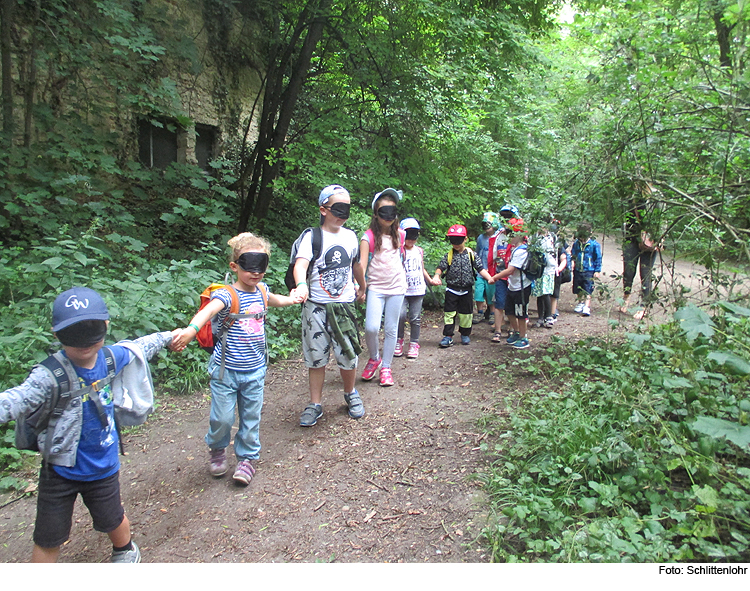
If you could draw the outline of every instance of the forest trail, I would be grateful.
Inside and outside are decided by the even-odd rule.
[[[538,352],[553,335],[575,338],[609,332],[608,318],[616,318],[632,330],[635,321],[618,313],[615,297],[621,296],[621,286],[609,276],[622,272],[621,254],[615,241],[603,241],[605,282],[610,294],[606,301],[594,303],[592,316],[585,319],[573,313],[570,284],[563,286],[559,320],[553,329],[529,329],[531,348],[520,352],[490,341],[490,325],[483,323],[474,326],[471,345],[439,350],[443,318],[437,310],[424,313],[420,356],[417,360],[393,359],[394,387],[382,388],[376,382],[357,382],[368,415],[356,422],[348,417],[336,368],[329,364],[324,392],[324,416],[315,427],[303,429],[298,426],[299,414],[308,402],[307,373],[300,358],[271,365],[267,378],[261,437],[263,448],[256,477],[246,489],[236,486],[229,475],[217,480],[207,474],[207,449],[203,440],[208,424],[209,400],[206,392],[160,399],[158,409],[145,426],[124,435],[127,456],[122,457],[121,483],[123,503],[145,562],[220,563],[257,562],[488,562],[492,557],[477,539],[489,518],[481,486],[473,476],[495,458],[479,448],[486,440],[478,423],[483,414],[504,414],[532,383],[518,379],[504,361]],[[31,553],[36,497],[33,493],[13,502],[10,495],[0,496],[0,555],[0,562],[27,562]],[[76,506],[70,541],[63,546],[60,562],[108,562],[111,549],[105,536],[93,531],[88,513],[80,501]],[[692,267],[679,262],[680,282],[698,284],[688,277]],[[25,475],[33,486],[37,478],[31,473]],[[647,322],[659,321],[657,312]],[[535,319],[535,299],[530,314]]]

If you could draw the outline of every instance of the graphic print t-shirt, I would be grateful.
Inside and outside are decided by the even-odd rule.
[[[404,266],[406,273],[407,288],[406,292],[406,296],[418,296],[426,294],[426,286],[423,271],[423,252],[421,248],[415,246],[410,249],[405,249],[405,255]]]
[[[236,319],[229,328],[226,337],[226,353],[224,359],[225,367],[235,371],[254,371],[265,366],[265,317],[251,318]],[[237,290],[241,313],[260,314],[264,311],[264,304],[261,289],[256,287],[255,293]],[[217,319],[220,324],[224,322],[231,309],[231,295],[227,289],[219,289],[213,294],[211,299],[220,299],[225,305],[224,309],[218,313]],[[222,345],[220,340],[216,345],[214,351],[214,358],[220,363],[222,354]]]
[[[80,439],[78,445],[75,465],[71,467],[52,465],[54,470],[61,476],[70,480],[83,481],[101,480],[119,471],[119,440],[114,421],[114,408],[111,382],[97,393],[92,391],[91,396],[97,395],[105,409],[107,418],[107,425],[103,427],[95,404],[87,394],[81,398],[83,419]],[[79,380],[79,387],[85,387],[107,376],[106,359],[103,350],[99,350],[95,367],[90,370],[73,365]],[[110,346],[115,360],[115,366],[118,373],[132,360],[131,353],[123,346]]]
[[[336,233],[332,233],[322,230],[321,255],[313,265],[309,288],[309,299],[315,303],[324,304],[334,302],[353,302],[356,296],[352,276],[352,262],[358,260],[359,254],[359,245],[356,234],[347,228],[342,228]],[[312,232],[307,232],[300,244],[297,257],[312,260]]]

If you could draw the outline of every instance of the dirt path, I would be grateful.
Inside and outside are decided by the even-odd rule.
[[[306,370],[299,359],[273,365],[268,375],[261,435],[263,449],[257,475],[248,488],[235,487],[230,477],[215,480],[207,475],[207,452],[203,437],[207,429],[209,404],[206,392],[162,399],[158,411],[144,427],[125,436],[126,451],[121,472],[123,502],[145,562],[487,562],[491,556],[476,540],[486,519],[486,504],[480,486],[471,476],[493,459],[479,449],[483,436],[477,422],[483,414],[504,412],[513,399],[514,381],[503,361],[540,350],[553,334],[572,338],[609,331],[608,318],[617,318],[630,327],[635,321],[618,314],[613,296],[622,294],[615,280],[607,279],[613,294],[607,302],[595,304],[590,319],[573,314],[569,284],[563,287],[559,319],[554,329],[529,329],[533,347],[523,352],[489,342],[490,328],[486,323],[475,325],[471,345],[442,350],[436,346],[441,337],[441,315],[436,311],[425,313],[419,360],[393,359],[394,387],[386,388],[357,381],[368,415],[358,422],[348,418],[336,369],[329,365],[323,403],[325,415],[314,428],[303,429],[298,426],[299,414],[307,402]],[[29,495],[0,509],[0,562],[24,562],[30,558],[36,498]],[[87,510],[78,502],[70,541],[62,550],[60,562],[107,562],[111,550],[104,536],[93,531]],[[614,242],[604,242],[604,273],[621,273],[621,258]],[[8,494],[0,498],[0,506],[12,499]]]

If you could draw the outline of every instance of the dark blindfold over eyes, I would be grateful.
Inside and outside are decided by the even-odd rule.
[[[247,252],[240,255],[236,262],[242,270],[248,272],[261,273],[265,273],[268,267],[269,258],[267,253],[251,252]]]
[[[408,240],[416,240],[419,236],[419,230],[420,229],[410,228],[406,230],[406,234],[405,238]]]
[[[87,320],[72,325],[55,333],[61,344],[71,347],[78,348],[87,348],[95,345],[105,338],[107,331],[107,325],[105,321],[101,320]]]
[[[384,220],[389,221],[395,220],[397,216],[397,207],[390,205],[384,205],[379,208],[377,212],[378,217]]]
[[[335,203],[329,207],[322,206],[330,211],[336,217],[340,219],[348,219],[350,215],[350,209],[351,205],[348,203]]]

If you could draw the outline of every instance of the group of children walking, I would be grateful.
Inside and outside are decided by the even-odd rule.
[[[55,561],[70,532],[74,502],[80,492],[92,516],[95,529],[108,534],[113,544],[112,562],[140,562],[140,550],[130,537],[130,528],[120,500],[117,414],[118,397],[110,380],[136,358],[149,359],[164,346],[181,352],[209,322],[222,327],[208,364],[211,395],[209,426],[205,439],[209,452],[208,473],[218,479],[229,471],[228,449],[236,413],[240,423],[232,445],[236,459],[233,480],[244,487],[254,478],[260,453],[260,426],[267,361],[265,318],[267,308],[301,304],[302,350],[308,373],[310,401],[300,416],[300,427],[313,427],[323,415],[322,399],[326,365],[332,352],[340,371],[349,416],[355,420],[365,416],[364,404],[355,384],[360,347],[354,304],[366,301],[365,340],[369,356],[360,378],[368,382],[378,374],[380,386],[393,386],[392,357],[419,358],[422,303],[428,287],[446,283],[442,348],[452,347],[456,323],[462,345],[469,345],[473,322],[474,289],[490,302],[477,313],[494,312],[494,342],[500,341],[503,318],[507,315],[511,327],[506,341],[517,349],[530,346],[526,334],[529,296],[541,297],[540,314],[544,327],[555,320],[560,271],[565,268],[567,252],[546,230],[541,239],[551,271],[533,286],[522,273],[528,256],[528,234],[516,208],[507,205],[497,214],[486,214],[477,253],[466,247],[467,231],[463,225],[452,225],[446,234],[452,248],[442,257],[432,278],[424,267],[424,253],[416,244],[421,228],[416,218],[397,219],[402,192],[388,187],[373,197],[371,225],[360,239],[344,225],[350,214],[351,200],[347,189],[333,184],[319,192],[320,229],[302,233],[293,263],[294,286],[288,295],[273,294],[263,280],[269,264],[270,243],[249,232],[230,239],[229,267],[236,277],[235,283],[213,291],[210,300],[184,328],[142,337],[130,345],[103,346],[110,315],[100,293],[77,286],[55,298],[51,330],[62,346],[61,358],[70,364],[69,395],[56,411],[61,420],[37,424],[40,446],[52,441],[51,453],[45,453],[40,475],[32,561]],[[24,384],[0,393],[0,424],[46,411],[61,392],[59,384],[42,364],[35,366]],[[593,280],[601,269],[601,249],[582,227],[572,248],[574,285],[581,293],[581,314],[589,315]],[[404,346],[406,320],[410,325],[409,347]],[[381,351],[379,336],[382,318],[384,337]]]

